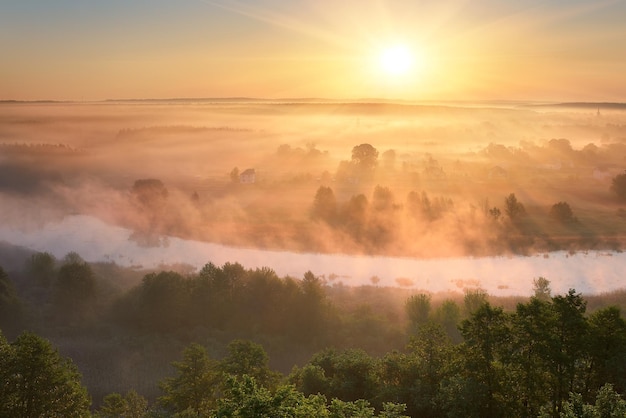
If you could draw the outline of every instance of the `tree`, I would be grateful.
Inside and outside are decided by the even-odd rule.
[[[492,307],[489,303],[485,303],[472,313],[471,318],[462,322],[461,331],[464,338],[462,349],[465,372],[461,373],[463,393],[472,393],[473,399],[467,399],[475,410],[465,416],[494,417],[503,417],[510,416],[510,404],[512,396],[509,392],[507,371],[503,365],[503,356],[509,351],[508,346],[510,335],[507,316],[500,307]]]
[[[313,219],[319,219],[332,224],[335,220],[337,211],[337,202],[333,191],[330,187],[320,186],[316,193],[314,200],[312,211],[312,215]]]
[[[39,252],[32,255],[26,262],[26,272],[41,286],[47,287],[52,283],[55,274],[54,269],[55,269],[56,259],[50,254],[46,252]]]
[[[553,298],[551,306],[554,317],[546,335],[548,343],[548,349],[546,353],[547,363],[547,370],[550,375],[550,385],[552,389],[552,410],[555,414],[562,410],[562,403],[567,399],[569,392],[579,392],[584,386],[584,365],[581,361],[584,357],[588,340],[588,324],[585,316],[586,308],[586,302],[581,295],[576,293],[574,289],[570,289],[566,295],[558,295]]]
[[[59,269],[54,287],[55,310],[60,315],[60,319],[73,323],[77,323],[89,317],[95,313],[94,306],[97,294],[94,274],[88,263],[76,261],[65,264]]]
[[[216,363],[210,360],[205,348],[198,344],[192,343],[183,351],[183,361],[171,363],[177,370],[177,376],[164,379],[160,384],[160,388],[165,394],[158,399],[160,404],[175,412],[190,410],[196,414],[208,414],[215,401],[215,392],[219,378]]]
[[[475,312],[482,306],[488,302],[487,298],[488,296],[487,292],[483,289],[478,288],[476,289],[466,289],[464,293],[464,299],[465,313],[469,316]]]
[[[278,374],[269,369],[269,358],[262,346],[247,340],[233,340],[228,346],[228,355],[219,362],[219,369],[225,374],[239,377],[246,375],[254,378],[257,383],[265,387],[273,388],[278,381]]]
[[[590,382],[586,392],[594,393],[600,387],[606,383],[610,383],[622,394],[626,388],[626,322],[623,318],[618,307],[612,306],[599,310],[590,315],[588,319],[589,329],[589,360],[589,365],[585,381]]]
[[[533,279],[533,289],[534,295],[538,300],[546,301],[551,299],[551,294],[550,281],[543,277],[538,277],[537,279]]]
[[[619,174],[613,178],[611,183],[610,190],[617,195],[618,199],[622,200],[622,201],[626,200],[626,172]]]
[[[362,236],[366,225],[369,205],[366,195],[360,194],[351,197],[351,199],[342,207],[341,214],[342,224],[345,228],[355,240],[359,240]]]
[[[573,215],[573,212],[569,204],[566,202],[561,201],[553,205],[550,210],[550,217],[558,222],[564,224],[571,223],[576,220]]]
[[[139,299],[136,305],[139,323],[146,328],[162,332],[169,332],[184,326],[190,319],[187,314],[189,307],[189,286],[183,276],[173,271],[163,271],[157,274],[152,272],[144,276],[139,290]]]
[[[14,286],[8,275],[0,265],[0,330],[15,332],[20,325],[22,317],[22,310],[20,301],[18,297]]]
[[[435,312],[434,317],[435,322],[439,324],[453,342],[458,343],[461,339],[461,335],[458,328],[461,318],[461,310],[456,302],[450,299],[445,299]]]
[[[58,352],[49,341],[29,332],[25,332],[9,345],[0,333],[0,381],[2,385],[0,392],[0,416],[5,417],[25,418],[38,417],[83,417],[90,416],[89,407],[91,403],[86,389],[81,383],[81,376],[71,360],[61,357]]]
[[[512,222],[518,221],[526,212],[524,207],[522,203],[518,201],[514,193],[512,193],[505,198],[505,212],[506,214]]]
[[[352,157],[351,161],[356,170],[357,174],[358,175],[367,179],[371,178],[377,165],[378,151],[370,144],[366,143],[356,146],[352,149]]]
[[[146,399],[140,395],[134,390],[129,390],[124,397],[118,393],[112,393],[105,396],[103,400],[103,403],[96,415],[97,417],[106,418],[142,418],[146,415],[148,403]]]
[[[421,326],[428,322],[431,308],[431,296],[427,294],[421,293],[422,294],[413,295],[408,298],[405,304],[405,309],[409,323],[409,331],[411,334],[415,334]]]
[[[230,175],[230,179],[232,183],[236,184],[240,183],[240,175],[238,167],[235,167],[231,170]]]
[[[154,211],[163,207],[168,197],[168,190],[160,179],[140,179],[135,181],[132,187],[131,192],[133,196],[142,208]]]

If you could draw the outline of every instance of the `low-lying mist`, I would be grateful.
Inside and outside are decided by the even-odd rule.
[[[548,107],[494,107],[343,103],[246,103],[140,102],[136,103],[48,104],[3,103],[0,119],[0,223],[22,231],[33,231],[72,215],[86,215],[130,231],[129,240],[138,248],[160,247],[176,238],[289,253],[426,258],[531,255],[562,251],[562,256],[588,250],[622,250],[626,233],[625,205],[611,190],[612,180],[626,168],[626,112],[619,109]],[[108,254],[132,251],[115,239],[120,251],[108,250]],[[572,210],[564,215],[553,208],[557,203]],[[301,274],[305,267],[288,274]]]

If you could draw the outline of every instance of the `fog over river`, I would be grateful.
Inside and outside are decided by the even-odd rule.
[[[37,251],[47,251],[59,258],[74,250],[88,261],[112,261],[119,265],[149,268],[164,265],[182,263],[198,268],[209,262],[220,266],[227,262],[239,262],[246,268],[269,267],[279,275],[300,278],[307,270],[326,278],[330,284],[339,283],[352,286],[361,285],[393,286],[418,289],[431,292],[462,291],[466,288],[482,288],[494,295],[528,295],[532,293],[532,279],[542,276],[550,280],[554,294],[564,293],[571,287],[584,294],[599,293],[624,288],[623,276],[626,263],[626,253],[602,252],[590,252],[571,254],[560,252],[530,256],[423,259],[300,253],[239,248],[210,243],[167,237],[161,247],[143,247],[129,239],[133,231],[106,223],[94,217],[74,214],[56,223],[48,223],[41,228],[24,230],[11,225],[0,225],[0,240]]]

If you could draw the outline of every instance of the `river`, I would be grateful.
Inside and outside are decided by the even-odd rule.
[[[331,284],[392,286],[419,289],[430,292],[461,292],[467,288],[481,288],[493,295],[531,295],[533,279],[541,276],[550,280],[553,294],[562,294],[572,287],[584,294],[595,294],[625,288],[623,279],[626,262],[626,253],[589,251],[576,253],[556,252],[527,257],[521,256],[474,258],[470,257],[426,259],[300,253],[240,248],[170,237],[166,239],[166,244],[159,247],[143,247],[130,240],[131,231],[86,215],[71,215],[57,222],[50,222],[40,227],[25,229],[7,224],[0,226],[0,240],[37,251],[46,251],[59,258],[74,250],[88,261],[111,261],[121,265],[147,268],[182,263],[198,268],[209,262],[220,266],[227,262],[240,262],[245,268],[269,267],[279,275],[300,278],[307,270],[324,277]]]

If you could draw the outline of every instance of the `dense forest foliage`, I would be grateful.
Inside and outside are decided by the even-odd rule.
[[[620,313],[625,301],[624,293],[585,297],[573,290],[563,295],[551,295],[549,279],[534,279],[534,297],[497,299],[478,289],[467,289],[463,295],[436,295],[370,286],[354,288],[328,284],[308,271],[302,278],[278,277],[270,268],[248,269],[235,262],[218,266],[208,263],[198,272],[182,266],[154,271],[127,270],[112,263],[88,263],[72,252],[60,261],[48,254],[4,249],[0,259],[7,269],[0,269],[1,382],[0,416],[85,416],[92,414],[103,417],[171,416],[270,417],[401,417],[623,417],[626,412],[626,323]]]

